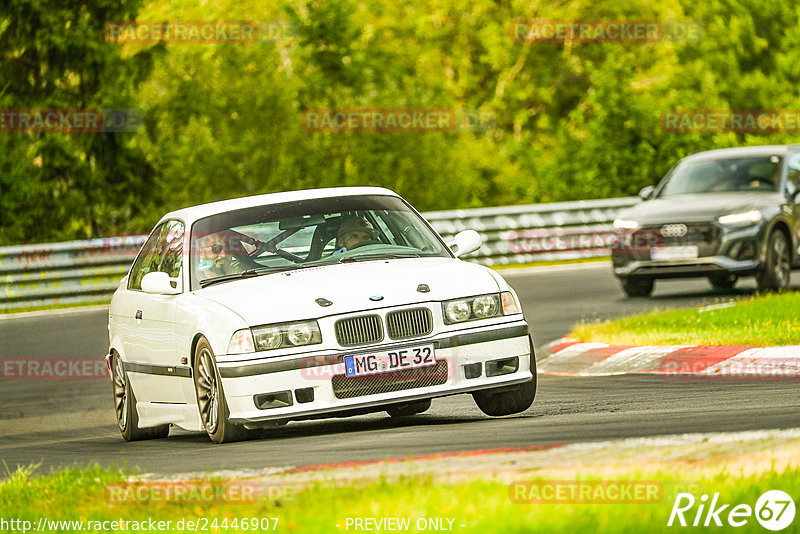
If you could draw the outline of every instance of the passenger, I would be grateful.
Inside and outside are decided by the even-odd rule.
[[[362,217],[352,217],[343,220],[337,232],[336,247],[334,254],[342,253],[346,251],[371,241],[377,242],[379,232],[373,228],[369,221]]]

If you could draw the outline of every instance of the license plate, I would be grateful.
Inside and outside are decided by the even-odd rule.
[[[418,346],[362,355],[349,355],[344,358],[346,376],[353,377],[436,365],[434,354],[433,345]]]
[[[698,256],[698,248],[695,244],[691,246],[659,247],[651,248],[651,259],[654,261],[664,261],[685,260],[696,259]]]

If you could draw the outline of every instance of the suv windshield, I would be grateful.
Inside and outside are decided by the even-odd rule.
[[[657,196],[662,198],[686,194],[746,191],[777,191],[782,158],[776,154],[769,156],[733,157],[684,162],[677,165],[667,176]]]
[[[451,257],[450,253],[428,226],[407,204],[397,197],[376,195],[324,198],[261,206],[217,214],[196,221],[192,227],[190,248],[191,284],[193,289],[216,282],[261,274],[315,266],[331,263],[387,258],[431,256]]]

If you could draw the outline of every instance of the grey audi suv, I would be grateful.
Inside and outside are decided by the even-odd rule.
[[[643,201],[619,214],[614,222],[616,237],[612,250],[613,269],[627,295],[638,298],[650,295],[656,279],[706,277],[716,288],[732,288],[741,276],[755,276],[760,290],[778,291],[788,287],[792,268],[800,267],[800,145],[785,146],[759,146],[706,151],[683,158],[656,186],[647,186],[639,193]]]

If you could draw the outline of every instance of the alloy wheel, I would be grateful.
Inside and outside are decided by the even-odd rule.
[[[122,361],[119,355],[114,354],[113,388],[115,405],[115,410],[118,424],[121,430],[125,429],[127,425],[127,407],[128,403],[127,388],[127,382]]]
[[[211,353],[208,349],[204,347],[199,354],[199,360],[197,382],[198,392],[197,390],[199,409],[202,422],[208,433],[212,434],[216,431],[218,423],[218,405],[219,401],[218,394],[219,389]]]

